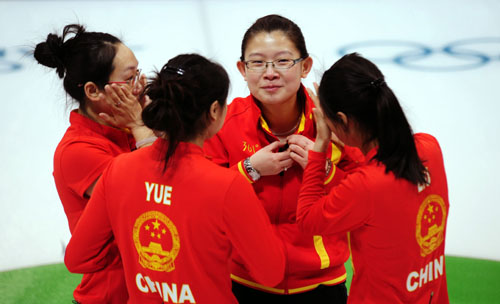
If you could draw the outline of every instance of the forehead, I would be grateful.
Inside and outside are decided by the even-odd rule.
[[[123,70],[134,69],[134,70],[137,68],[138,62],[134,54],[128,47],[121,43],[116,44],[116,53],[113,61],[113,65],[116,71],[117,70]]]
[[[296,46],[284,32],[280,31],[275,31],[271,32],[261,32],[255,35],[249,39],[245,51],[245,57],[260,56],[274,56],[284,54],[288,54],[296,56],[299,56],[299,52]]]

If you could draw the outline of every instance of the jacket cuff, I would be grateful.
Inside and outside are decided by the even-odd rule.
[[[238,172],[239,171],[241,175],[243,175],[248,182],[252,184],[254,183],[253,179],[252,178],[248,173],[244,167],[243,162],[245,160],[243,160],[237,163]]]

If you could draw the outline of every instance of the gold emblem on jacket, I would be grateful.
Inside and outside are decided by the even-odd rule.
[[[420,206],[417,217],[416,226],[416,239],[421,249],[420,252],[422,257],[424,257],[432,252],[441,245],[444,239],[444,233],[447,211],[444,201],[440,195],[429,195],[424,200]]]
[[[133,230],[133,238],[135,246],[139,256],[139,262],[142,267],[156,271],[162,271],[169,272],[175,269],[174,261],[179,252],[180,246],[180,241],[177,229],[170,219],[162,213],[157,211],[149,211],[140,215],[135,222]]]

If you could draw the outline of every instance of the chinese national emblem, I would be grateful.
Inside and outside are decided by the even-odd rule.
[[[417,217],[416,226],[416,239],[421,249],[420,252],[422,257],[424,257],[432,252],[441,245],[444,239],[444,231],[446,220],[447,210],[444,201],[440,195],[428,195],[420,206]]]
[[[135,246],[139,256],[139,263],[145,268],[158,271],[172,272],[175,268],[174,261],[179,252],[180,246],[180,241],[177,229],[170,219],[162,213],[157,211],[148,211],[139,216],[135,222],[133,229],[133,238]]]

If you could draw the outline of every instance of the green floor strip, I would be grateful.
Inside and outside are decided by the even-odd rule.
[[[61,303],[70,304],[73,298],[72,295],[74,289],[80,282],[82,275],[69,273],[63,264],[56,264],[3,272],[0,272],[0,303],[5,304],[36,303]]]
[[[0,304],[7,304],[30,303],[70,304],[72,299],[72,292],[81,279],[81,275],[69,273],[63,264],[56,264],[3,272],[0,272]],[[446,260],[448,287],[450,298],[450,303],[457,304],[468,303],[481,304],[500,303],[500,262],[447,256]],[[348,287],[352,276],[351,264],[349,260],[346,264],[348,275]]]

